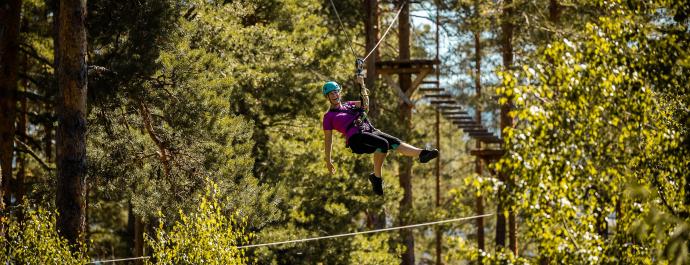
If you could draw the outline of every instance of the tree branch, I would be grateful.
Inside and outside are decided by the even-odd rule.
[[[155,133],[151,120],[151,116],[150,112],[144,103],[140,103],[139,106],[140,114],[143,120],[144,126],[149,136],[155,143],[159,150],[159,158],[163,166],[164,172],[166,176],[170,176],[170,163],[169,152],[162,141],[160,139]]]
[[[35,49],[34,47],[24,43],[20,43],[20,51],[28,55],[42,63],[49,66],[50,67],[52,67],[53,63],[49,60],[47,58],[41,57]]]
[[[42,167],[50,172],[54,170],[55,169],[51,167],[45,162],[33,151],[31,149],[27,144],[22,141],[17,137],[15,137],[15,141],[21,146],[24,148],[19,148],[15,147],[15,150],[19,152],[27,153],[30,155],[38,162],[42,165]]]

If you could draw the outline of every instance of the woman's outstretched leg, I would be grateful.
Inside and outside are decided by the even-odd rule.
[[[402,154],[406,156],[416,157],[417,155],[418,157],[422,150],[422,149],[415,147],[407,143],[403,142],[401,142],[399,146],[398,146],[396,150]]]
[[[439,153],[438,149],[427,150],[418,148],[404,142],[401,142],[399,146],[395,149],[402,154],[406,156],[414,157],[418,157],[421,163],[425,163],[432,159],[438,157]]]

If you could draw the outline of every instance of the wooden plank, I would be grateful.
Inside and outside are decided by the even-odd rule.
[[[477,140],[488,144],[493,143],[503,144],[503,140],[495,136],[491,136],[487,137],[471,137]]]
[[[467,115],[469,114],[465,111],[459,110],[444,110],[446,111],[442,111],[442,114],[446,115],[461,114]]]
[[[483,128],[480,124],[462,123],[458,123],[454,124],[456,125],[464,130],[480,129],[484,129]]]
[[[432,68],[441,62],[439,60],[431,59],[409,59],[405,60],[400,60],[378,61],[376,63],[376,68],[401,68],[422,67],[427,67]]]
[[[447,119],[455,123],[455,122],[459,122],[476,124],[476,122],[473,118],[469,116],[457,115],[458,116],[446,117],[446,119]]]
[[[483,157],[501,157],[505,154],[505,150],[501,149],[486,149],[484,150],[471,150],[470,153],[471,155]]]
[[[452,98],[453,96],[449,94],[426,94],[422,97],[429,98]]]
[[[462,106],[458,105],[440,105],[436,107],[441,110],[462,110],[463,108]]]
[[[432,88],[422,87],[424,88],[419,88],[419,91],[424,92],[441,92],[445,90],[442,88]]]
[[[430,104],[436,105],[443,104],[457,104],[457,101],[450,99],[439,99],[435,100],[430,100]]]

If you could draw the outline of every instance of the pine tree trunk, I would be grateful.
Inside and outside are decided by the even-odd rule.
[[[26,191],[25,188],[26,166],[26,154],[21,153],[17,153],[17,173],[13,188],[12,189],[16,199],[16,205],[21,205],[23,204]],[[19,100],[20,104],[21,113],[18,120],[17,127],[17,131],[19,134],[19,140],[25,143],[28,142],[28,134],[27,130],[28,116],[28,101],[26,96],[24,96]],[[29,66],[28,68],[29,59],[27,54],[22,62],[24,72],[28,72]],[[23,89],[24,93],[28,93],[29,89],[31,83],[27,80],[24,80]],[[23,211],[20,207],[20,211],[18,214],[18,218],[21,222],[24,218]],[[23,28],[26,28],[26,21],[24,24]]]
[[[62,0],[60,4],[58,32],[58,50],[59,66],[57,72],[59,91],[56,112],[58,120],[58,126],[56,138],[57,181],[56,204],[58,210],[57,225],[59,232],[74,248],[79,243],[83,242],[86,222],[85,217],[85,203],[86,187],[85,183],[86,171],[86,112],[87,78],[86,50],[87,46],[85,26],[86,8],[86,0]]]
[[[480,29],[475,29],[474,35],[475,57],[475,77],[474,75],[476,94],[477,99],[481,99],[482,92],[481,73],[481,63],[482,55],[481,36]],[[481,254],[485,249],[484,218],[476,218],[477,232],[477,244],[479,252],[478,259],[478,265],[483,263]],[[484,213],[483,196],[476,196],[476,206],[477,215],[483,215]],[[475,159],[475,174],[481,175],[483,171],[482,164],[482,160],[478,155]],[[477,104],[476,120],[480,125],[482,121],[482,115],[481,104]],[[481,141],[476,141],[475,147],[478,151],[482,148]],[[480,3],[476,1],[474,1],[475,10],[478,10]],[[477,12],[474,16],[480,16]]]
[[[505,0],[503,4],[503,11],[501,24],[502,32],[502,47],[503,65],[504,69],[511,69],[513,64],[513,47],[512,43],[514,27],[512,20],[514,15],[513,0]],[[509,236],[509,246],[513,253],[517,255],[517,239],[516,234],[517,226],[514,213],[510,211],[508,212]],[[509,116],[508,113],[511,107],[511,100],[501,106],[501,127],[502,131],[506,128],[514,126],[512,120]],[[513,181],[512,176],[503,176],[502,181],[506,184],[506,188],[504,192],[510,192]],[[503,216],[500,211],[503,211],[504,200],[500,198],[499,203],[500,206],[499,217]],[[505,240],[505,234],[502,234],[503,240]],[[502,220],[504,225],[506,220]]]
[[[363,5],[366,16],[365,19],[365,24],[366,52],[372,51],[374,48],[378,40],[379,29],[378,24],[378,0],[365,0]],[[366,65],[367,72],[366,75],[366,85],[370,92],[369,94],[370,102],[369,116],[373,119],[377,118],[379,114],[376,97],[376,88],[375,86],[377,77],[375,65],[378,58],[378,48],[367,58]]]
[[[399,183],[404,192],[403,197],[400,202],[400,225],[405,225],[409,224],[412,214],[412,187],[411,183],[412,167],[412,159],[409,157],[404,157],[400,159],[399,174]],[[410,46],[409,42],[410,36],[409,9],[409,4],[406,1],[399,16],[399,60],[410,60]],[[411,265],[415,263],[414,246],[414,238],[412,230],[401,230],[400,234],[406,249],[402,256],[402,265]],[[412,107],[403,101],[399,106],[400,116],[400,123],[402,126],[402,139],[405,139],[412,127],[411,117],[412,113]],[[400,74],[399,76],[401,89],[406,92],[412,89],[411,74]]]
[[[15,130],[16,98],[18,70],[19,32],[21,5],[21,0],[9,0],[0,4],[0,114],[0,181],[1,185],[0,194],[0,198],[4,198],[10,186],[10,182],[12,178],[12,166]],[[4,200],[0,202],[0,210],[4,210],[5,207]]]
[[[144,241],[143,236],[145,232],[145,226],[140,216],[135,215],[134,232],[134,257],[140,257],[144,256]],[[133,263],[137,265],[143,264],[143,260],[138,260]]]

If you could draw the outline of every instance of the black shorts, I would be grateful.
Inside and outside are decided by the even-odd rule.
[[[351,136],[348,141],[348,145],[352,152],[358,154],[368,154],[372,153],[377,152],[387,153],[388,150],[394,150],[400,145],[401,141],[397,138],[393,136],[389,135],[378,130],[370,132],[364,132],[356,134]]]

